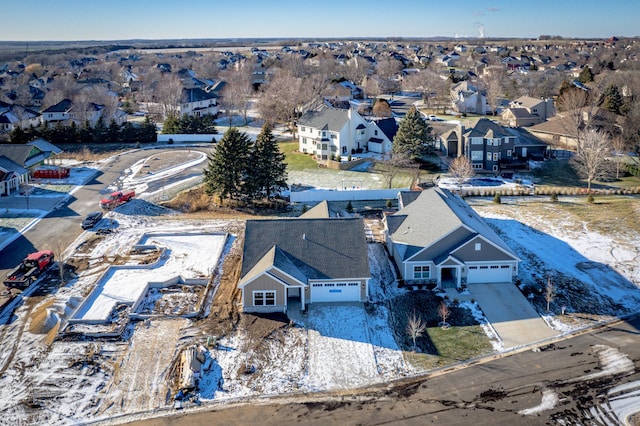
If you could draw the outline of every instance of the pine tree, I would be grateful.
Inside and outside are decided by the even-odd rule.
[[[267,200],[274,194],[279,192],[283,189],[287,188],[286,180],[287,176],[285,158],[284,154],[280,151],[276,140],[272,133],[271,125],[265,124],[257,137],[254,149],[250,154],[248,164],[249,164],[246,182],[245,193],[251,196],[266,196]]]
[[[604,94],[604,99],[602,105],[603,108],[616,114],[621,114],[624,103],[623,99],[620,93],[619,88],[615,85],[611,84],[605,89]]]
[[[415,107],[411,107],[405,116],[400,122],[398,130],[393,140],[393,154],[403,154],[414,160],[430,153],[433,151],[433,138],[431,132],[431,128],[425,120],[421,116]]]
[[[578,81],[581,83],[586,84],[586,83],[594,81],[594,77],[590,67],[586,66],[585,66],[580,73],[578,77]]]
[[[247,134],[239,131],[237,128],[232,127],[223,136],[217,146],[215,152],[208,157],[209,162],[207,167],[204,171],[204,181],[206,193],[210,195],[216,194],[223,198],[231,198],[242,194],[243,186],[246,175],[249,155],[252,143]]]

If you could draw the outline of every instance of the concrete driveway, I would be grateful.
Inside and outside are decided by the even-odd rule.
[[[493,283],[491,284],[470,284],[467,288],[480,306],[485,315],[503,342],[505,349],[528,344],[557,335],[558,332],[548,327],[545,322],[538,314],[516,286],[510,283]]]

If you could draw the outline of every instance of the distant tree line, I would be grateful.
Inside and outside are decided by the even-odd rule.
[[[108,126],[100,118],[93,128],[87,120],[79,127],[74,121],[69,125],[58,124],[51,126],[44,124],[37,127],[32,126],[24,129],[19,127],[15,128],[10,134],[10,143],[23,144],[38,138],[42,138],[54,144],[83,143],[122,143],[157,142],[156,123],[147,116],[142,123],[138,124],[127,122],[120,124],[112,120]]]

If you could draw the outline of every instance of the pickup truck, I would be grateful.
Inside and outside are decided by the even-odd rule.
[[[41,273],[50,267],[54,262],[54,255],[52,251],[48,250],[44,250],[30,254],[23,260],[19,266],[10,271],[3,283],[8,288],[14,288],[25,289],[39,277]]]
[[[116,191],[111,193],[108,197],[104,198],[100,201],[100,207],[104,209],[111,209],[129,201],[135,197],[135,190],[127,190],[123,191]]]

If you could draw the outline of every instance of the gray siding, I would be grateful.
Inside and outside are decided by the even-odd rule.
[[[260,290],[271,290],[276,291],[276,306],[286,306],[285,293],[285,289],[284,285],[266,274],[262,274],[248,284],[243,289],[243,307],[245,311],[249,308],[254,308],[253,303],[253,291]],[[267,307],[260,306],[259,309],[268,308],[273,308],[273,306]]]
[[[421,262],[430,261],[455,247],[462,242],[470,237],[473,233],[462,227],[459,228],[430,247],[427,248],[411,259],[411,262]]]
[[[451,254],[465,262],[489,262],[493,261],[497,262],[504,261],[514,261],[514,257],[497,248],[493,245],[484,240],[479,237],[473,239]],[[481,251],[475,251],[475,244],[480,242],[481,246]]]

